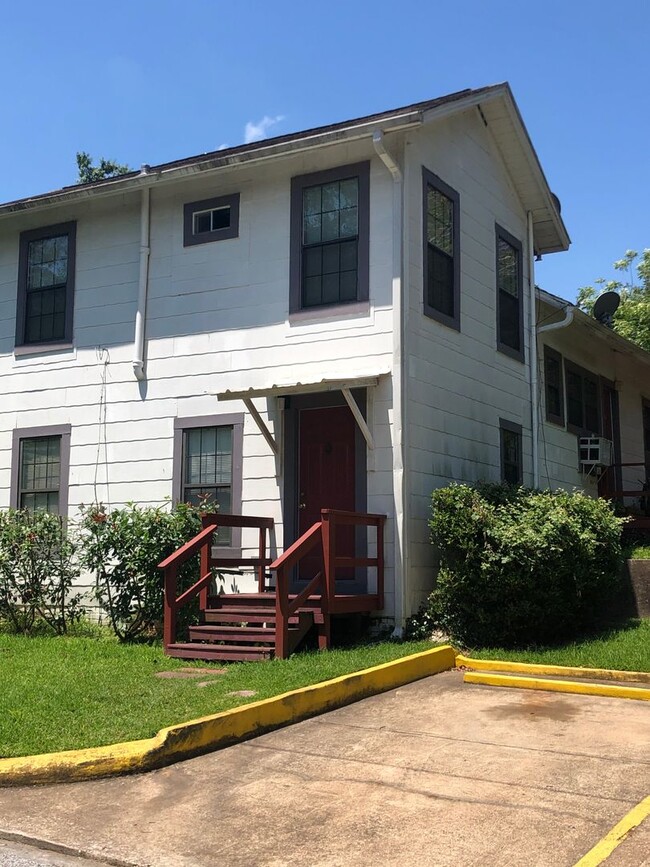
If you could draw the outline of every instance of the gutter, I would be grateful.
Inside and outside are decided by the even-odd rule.
[[[138,302],[135,321],[133,368],[135,378],[140,382],[144,381],[146,377],[144,366],[144,355],[146,310],[148,291],[148,285],[150,250],[150,186],[145,186],[141,192],[140,239],[140,260],[139,279]],[[142,174],[146,175],[148,171],[148,166],[142,166]]]
[[[394,157],[387,151],[384,141],[384,132],[378,128],[373,135],[373,145],[377,154],[393,178],[393,263],[392,286],[393,334],[393,491],[395,522],[394,533],[395,540],[394,547],[395,627],[393,635],[401,638],[406,615],[406,582],[408,573],[407,506],[404,480],[407,450],[404,438],[408,429],[406,418],[406,381],[403,358],[405,323],[405,306],[403,284],[404,181],[402,172]]]
[[[244,164],[264,162],[269,159],[297,154],[339,142],[349,142],[366,138],[376,130],[378,121],[374,120],[355,126],[316,134],[293,141],[271,144],[261,144],[256,148],[236,153],[217,154],[212,158],[181,166],[153,167],[152,172],[140,173],[134,176],[119,177],[93,185],[81,187],[74,186],[30,199],[25,199],[0,206],[0,219],[22,212],[57,206],[64,202],[84,200],[98,196],[107,197],[134,191],[150,186],[158,180],[179,181],[211,171]],[[381,121],[383,128],[392,132],[422,125],[422,111],[418,109]]]

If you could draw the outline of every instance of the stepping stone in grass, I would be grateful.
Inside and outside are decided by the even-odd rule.
[[[208,670],[202,669],[180,669],[176,670],[155,672],[156,677],[164,679],[195,679],[200,677],[204,677]],[[226,670],[217,669],[208,671],[212,675],[218,675],[225,674]]]
[[[255,696],[258,692],[251,690],[240,690],[238,691],[229,692],[227,695],[231,696],[244,697],[251,697]]]

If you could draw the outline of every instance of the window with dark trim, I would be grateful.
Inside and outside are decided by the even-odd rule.
[[[23,232],[20,237],[18,291],[16,326],[16,346],[72,342],[75,267],[76,223],[70,222]]]
[[[524,360],[523,318],[523,292],[522,247],[521,242],[497,224],[496,231],[497,316],[497,347],[499,351],[521,361]]]
[[[506,483],[514,485],[521,485],[523,481],[522,450],[522,426],[515,423],[499,418],[500,438],[501,480]]]
[[[207,511],[220,511],[226,514],[241,514],[243,427],[243,414],[174,419],[174,432],[173,500],[204,506]],[[241,551],[241,530],[237,528],[220,528],[215,535],[215,545],[233,551]]]
[[[552,423],[564,426],[564,387],[562,361],[562,357],[556,350],[544,345],[544,379],[545,387],[546,419]]]
[[[434,174],[423,166],[423,229],[424,251],[424,314],[460,331],[460,263],[459,194]]]
[[[291,184],[291,228],[290,311],[294,311],[369,300],[369,163],[365,162],[293,178]]]
[[[565,359],[566,405],[567,429],[578,434],[601,434],[600,382],[597,376]]]
[[[650,472],[650,400],[644,398],[642,401],[642,413],[643,435],[646,470]]]
[[[14,508],[31,510],[42,510],[63,516],[67,516],[70,438],[70,425],[14,430],[13,437],[10,504]]]
[[[240,193],[203,200],[184,204],[184,246],[190,246],[238,237],[239,221],[239,209]]]

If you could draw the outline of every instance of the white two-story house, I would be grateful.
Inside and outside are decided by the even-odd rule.
[[[498,479],[555,485],[580,483],[575,455],[563,462],[557,435],[548,444],[554,451],[540,477],[540,432],[549,421],[534,395],[543,394],[542,349],[535,334],[534,258],[569,248],[567,231],[507,83],[471,90],[342,123],[171,162],[93,184],[72,186],[0,206],[0,506],[47,508],[72,517],[80,503],[149,504],[208,496],[225,513],[267,516],[275,520],[274,553],[287,549],[327,508],[386,515],[384,616],[400,625],[431,589],[434,569],[427,525],[431,490],[450,480]],[[234,557],[257,547],[255,531],[226,528],[219,531],[217,543]],[[350,586],[367,593],[358,569]]]

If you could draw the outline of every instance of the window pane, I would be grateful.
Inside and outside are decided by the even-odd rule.
[[[322,212],[327,212],[338,211],[340,206],[339,203],[339,191],[340,183],[337,182],[322,185]]]
[[[212,510],[218,505],[224,514],[231,511],[232,458],[233,431],[232,425],[191,429],[184,432],[184,452],[183,500]],[[231,532],[229,528],[218,532],[218,544],[230,544]]]
[[[582,385],[582,380],[580,375],[568,369],[566,376],[567,400],[567,419],[570,424],[579,428],[583,428]]]
[[[322,301],[324,304],[335,303],[340,300],[339,295],[339,274],[338,273],[324,275],[322,279]]]
[[[339,211],[332,211],[330,212],[324,212],[322,216],[322,241],[329,241],[338,239],[339,235]]]
[[[19,503],[22,508],[31,509],[44,509],[54,513],[58,512],[60,477],[60,436],[21,439],[20,449],[19,486],[20,494]]]
[[[305,215],[303,221],[303,244],[321,243],[321,214],[316,214],[314,215]]]
[[[357,271],[354,270],[341,272],[340,277],[340,301],[352,301],[356,299],[357,295]]]
[[[211,225],[212,230],[215,231],[228,228],[230,227],[230,217],[231,215],[230,206],[214,209],[211,213],[212,220]]]
[[[67,280],[68,246],[68,238],[66,235],[29,242],[28,251],[27,289],[35,289],[56,285],[64,284]]]
[[[519,251],[502,238],[498,238],[498,288],[515,297],[519,295],[518,278],[518,255]]]
[[[428,185],[427,194],[427,240],[449,256],[453,255],[453,201],[433,187]]]
[[[303,281],[303,296],[302,300],[303,306],[307,307],[320,305],[322,302],[322,276],[316,276],[314,277],[306,277]]]
[[[341,182],[340,183],[339,193],[340,201],[340,207],[343,209],[358,207],[358,181],[355,177]]]
[[[194,215],[193,234],[199,234],[209,232],[211,231],[211,212],[207,211],[208,212],[195,213]]]
[[[519,298],[501,289],[499,291],[499,332],[500,342],[518,351],[521,349],[520,330],[520,313]]]
[[[562,391],[562,376],[561,365],[559,359],[546,353],[545,358],[545,372],[546,392],[547,414],[559,418],[563,418]]]
[[[321,186],[305,189],[303,193],[303,213],[306,215],[320,215],[322,209],[321,204]]]
[[[501,449],[503,480],[508,483],[515,485],[520,484],[521,477],[520,456],[520,435],[513,431],[508,430],[501,428]]]
[[[338,273],[340,269],[340,244],[334,244],[322,247],[322,272],[325,274]]]
[[[428,245],[428,261],[427,274],[428,278],[427,295],[427,303],[436,310],[453,318],[454,313],[454,260],[431,245]]]
[[[302,305],[308,307],[354,300],[357,294],[358,218],[358,178],[351,178],[304,189],[302,223],[303,238],[302,265]],[[354,238],[344,243],[335,243],[341,238]]]

